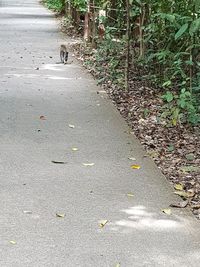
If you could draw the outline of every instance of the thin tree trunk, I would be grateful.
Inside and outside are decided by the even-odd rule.
[[[129,0],[126,0],[127,17],[126,28],[126,34],[127,38],[126,43],[127,41],[126,46],[127,46],[126,49],[126,59],[125,76],[125,88],[128,92],[129,90],[129,69],[130,61],[129,63],[130,53],[130,5]]]
[[[89,37],[89,19],[90,5],[90,1],[88,0],[87,3],[87,10],[85,15],[85,19],[84,32],[84,40],[87,41],[88,41]]]

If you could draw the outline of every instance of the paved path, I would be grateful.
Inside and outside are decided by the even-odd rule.
[[[35,0],[0,0],[0,204],[0,267],[115,267],[119,262],[121,267],[154,267],[167,266],[195,267],[200,266],[200,233],[199,222],[186,210],[173,210],[171,217],[160,211],[178,199],[173,195],[173,190],[150,159],[142,157],[145,153],[135,138],[130,134],[127,126],[105,95],[96,93],[100,88],[95,87],[95,82],[77,62],[67,65],[55,64],[59,62],[58,49],[65,36],[58,32],[56,21],[51,14]],[[135,163],[141,165],[141,170],[130,169],[132,163],[127,157],[136,157]],[[101,220],[109,220],[102,229],[98,226]],[[68,162],[66,164],[53,164],[52,160]],[[64,218],[56,218],[56,213],[66,214]],[[83,166],[83,163],[96,163],[92,166]],[[130,192],[134,193],[133,198],[126,195]],[[77,147],[79,151],[72,151],[72,147]],[[68,124],[73,124],[76,128],[70,128]]]

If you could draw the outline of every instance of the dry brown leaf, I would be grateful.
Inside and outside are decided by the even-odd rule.
[[[43,116],[40,116],[41,121],[42,120],[46,120],[45,116],[41,115]]]
[[[194,209],[200,209],[200,204],[195,204],[190,206]]]
[[[66,164],[67,162],[60,161],[56,161],[52,160],[51,162],[55,164]]]

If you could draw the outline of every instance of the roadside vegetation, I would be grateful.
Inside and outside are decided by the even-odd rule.
[[[152,157],[161,170],[174,185],[175,189],[179,188],[179,195],[188,202],[196,216],[200,219],[200,131],[199,127],[200,123],[200,0],[194,0],[159,1],[153,0],[87,0],[44,0],[45,4],[50,8],[63,15],[62,20],[63,29],[69,34],[72,29],[82,36],[84,41],[74,45],[77,56],[95,77],[108,93],[113,101],[132,128],[134,133],[140,140],[146,149],[148,156]]]

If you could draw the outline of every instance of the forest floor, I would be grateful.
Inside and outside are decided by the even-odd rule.
[[[160,120],[162,109],[164,103],[161,96],[164,92],[160,89],[151,87],[140,81],[140,74],[132,70],[130,73],[130,87],[128,92],[115,83],[112,83],[109,79],[101,84],[102,89],[106,91],[116,107],[132,129],[132,133],[137,136],[147,153],[147,156],[152,158],[157,165],[168,180],[172,183],[177,194],[182,197],[183,201],[179,203],[178,208],[184,208],[188,205],[197,219],[200,219],[200,130],[199,126],[193,127],[187,124],[178,124],[176,127],[168,126],[165,120]],[[96,49],[91,49],[84,45],[82,40],[73,27],[66,29],[65,24],[61,24],[61,30],[73,38],[79,37],[79,40],[71,46],[77,58],[97,80],[101,80],[101,78],[107,76],[107,72],[108,66],[106,61],[101,62],[105,69],[100,71],[95,63]],[[93,60],[94,64],[92,66],[86,63]]]

